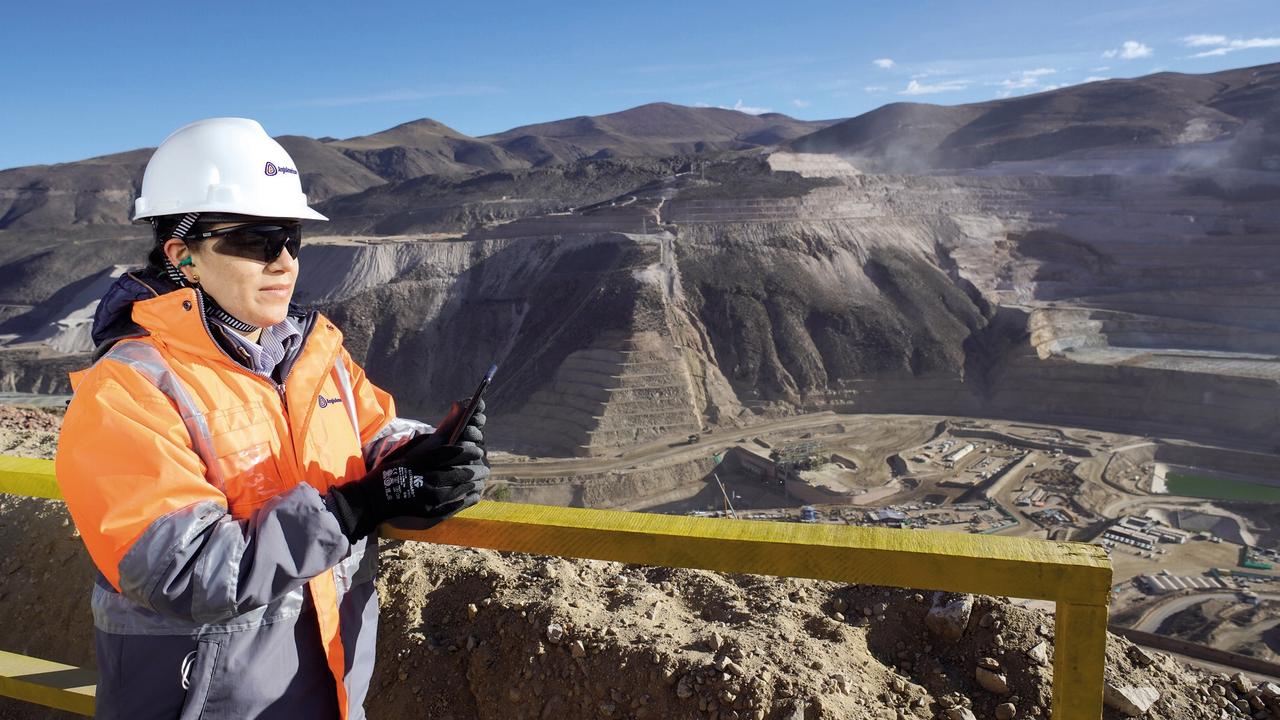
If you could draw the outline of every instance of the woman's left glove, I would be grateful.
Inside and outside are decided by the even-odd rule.
[[[325,498],[326,506],[336,518],[344,535],[353,543],[372,533],[380,523],[395,517],[411,517],[431,522],[417,524],[416,527],[428,527],[477,502],[483,492],[490,471],[484,460],[484,450],[476,444],[429,446],[421,443],[393,459],[389,458],[360,480],[331,488]]]

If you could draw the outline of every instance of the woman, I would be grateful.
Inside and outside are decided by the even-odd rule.
[[[478,501],[488,469],[484,460],[481,412],[465,428],[461,445],[446,445],[447,430],[396,417],[392,398],[369,382],[344,349],[340,332],[324,317],[289,304],[299,271],[300,219],[326,220],[307,205],[292,158],[253,120],[215,117],[180,128],[157,148],[147,167],[134,219],[152,223],[157,241],[145,270],[123,276],[101,300],[94,319],[95,363],[72,377],[74,392],[61,433],[55,470],[68,507],[100,573],[91,595],[99,666],[98,718],[361,718],[374,657],[377,619],[375,529],[382,520],[403,515],[435,522]]]

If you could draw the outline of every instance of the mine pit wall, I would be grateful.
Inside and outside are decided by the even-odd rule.
[[[1269,452],[1280,446],[1280,382],[1138,367],[1076,363],[1056,358],[1040,360],[1028,346],[1025,352],[1009,358],[990,379],[985,413],[1007,418],[1108,430],[1124,433],[1158,435]]]
[[[1250,478],[1264,484],[1280,486],[1280,457],[1274,454],[1241,451],[1218,447],[1196,446],[1171,442],[1159,442],[1153,459],[1164,463],[1219,471]]]
[[[8,349],[0,352],[0,392],[15,392],[66,395],[72,392],[68,373],[89,367],[91,360],[89,355],[54,355],[46,351],[31,349]]]
[[[1226,651],[1172,637],[1137,630],[1113,624],[1108,627],[1109,631],[1139,645],[1182,655],[1270,677],[1280,677],[1280,664],[1254,657]]]
[[[1017,447],[1035,449],[1047,452],[1058,450],[1067,455],[1083,458],[1093,456],[1090,451],[1071,442],[1045,442],[1027,438],[1017,437],[996,431],[961,427],[948,424],[948,429],[951,435],[956,437],[982,439],[1013,445]]]
[[[1169,436],[1271,452],[1280,446],[1280,383],[1214,374],[1073,362],[1061,350],[1119,344],[1264,352],[1280,347],[1280,310],[1270,278],[1280,259],[1272,250],[1280,229],[1275,204],[1185,193],[1183,180],[1095,178],[904,178],[856,177],[794,197],[672,199],[660,209],[671,240],[621,234],[649,223],[643,207],[529,219],[474,231],[465,241],[308,245],[299,297],[319,303],[343,329],[351,353],[397,398],[403,415],[432,419],[472,386],[489,361],[501,365],[491,398],[494,437],[535,440],[566,454],[601,454],[634,442],[697,431],[701,418],[730,427],[752,419],[743,409],[925,413],[1014,419]],[[575,366],[576,352],[621,351],[638,326],[639,306],[655,297],[663,307],[656,331],[672,354],[661,362],[684,382],[647,382],[644,373]],[[66,393],[66,371],[86,365],[84,359],[0,351],[0,389]],[[791,298],[744,287],[709,293],[706,277],[772,273],[770,282],[801,286]],[[1004,297],[1025,292],[1091,305],[1070,310],[990,308]],[[996,250],[1004,247],[1029,269],[1025,286],[997,277]],[[659,265],[670,285],[659,295],[634,275]],[[642,431],[626,422],[638,407],[651,420]],[[856,317],[865,324],[839,328],[828,323],[840,316]],[[889,346],[858,346],[867,337]],[[1171,283],[1186,289],[1152,290]]]
[[[610,472],[575,474],[549,478],[521,478],[518,472],[495,474],[493,480],[494,484],[508,483],[509,493],[506,499],[515,502],[604,509],[631,508],[692,497],[703,490],[715,465],[714,460],[708,457],[675,464]]]

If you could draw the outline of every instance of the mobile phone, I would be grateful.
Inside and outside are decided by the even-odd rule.
[[[463,429],[475,414],[477,406],[482,395],[496,372],[497,365],[493,364],[480,382],[453,428],[448,441],[447,445],[456,445]]]

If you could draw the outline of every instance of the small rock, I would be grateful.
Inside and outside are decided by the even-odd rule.
[[[844,613],[848,608],[848,604],[846,599],[837,597],[833,602],[833,607],[834,611],[840,613]]]
[[[1018,712],[1016,706],[1011,703],[1002,703],[995,708],[995,715],[998,720],[1013,720]]]
[[[845,615],[838,611],[833,613],[832,618],[837,622],[845,622]]]
[[[1104,690],[1104,702],[1107,706],[1117,710],[1129,717],[1142,717],[1160,697],[1160,693],[1154,688],[1150,686],[1142,686],[1116,685],[1107,681]]]
[[[574,640],[570,645],[571,655],[576,658],[581,658],[586,656],[586,648],[581,640]]]
[[[983,657],[978,660],[978,666],[993,671],[1000,671],[1000,665],[998,661],[990,657]]]
[[[989,692],[997,694],[1009,694],[1009,689],[1006,677],[1002,674],[993,672],[985,668],[980,667],[975,670],[975,675],[978,682],[983,688]]]
[[[564,639],[564,629],[560,624],[552,623],[546,627],[546,636],[549,642],[557,645]]]
[[[1154,663],[1154,659],[1145,651],[1137,645],[1133,645],[1128,648],[1126,653],[1131,662],[1140,667],[1148,667]]]
[[[706,644],[712,652],[718,652],[724,644],[724,639],[717,633],[712,633],[710,637],[707,639]]]
[[[466,605],[468,617],[469,620],[473,620],[477,617],[478,611],[478,607],[473,603]]]
[[[946,710],[945,713],[948,720],[976,720],[976,718],[972,712],[968,708],[960,707],[953,707]]]
[[[1026,656],[1038,665],[1043,667],[1048,665],[1048,651],[1046,642],[1042,641],[1026,651]]]
[[[973,597],[966,594],[951,596],[948,600],[948,595],[943,593],[935,593],[933,604],[925,618],[925,625],[931,633],[949,641],[955,641],[960,639],[967,628],[973,605]]]
[[[1241,693],[1246,693],[1253,688],[1252,680],[1242,673],[1238,672],[1231,676],[1231,681],[1237,691]]]
[[[805,720],[805,712],[806,708],[804,702],[795,699],[783,712],[779,720]]]

